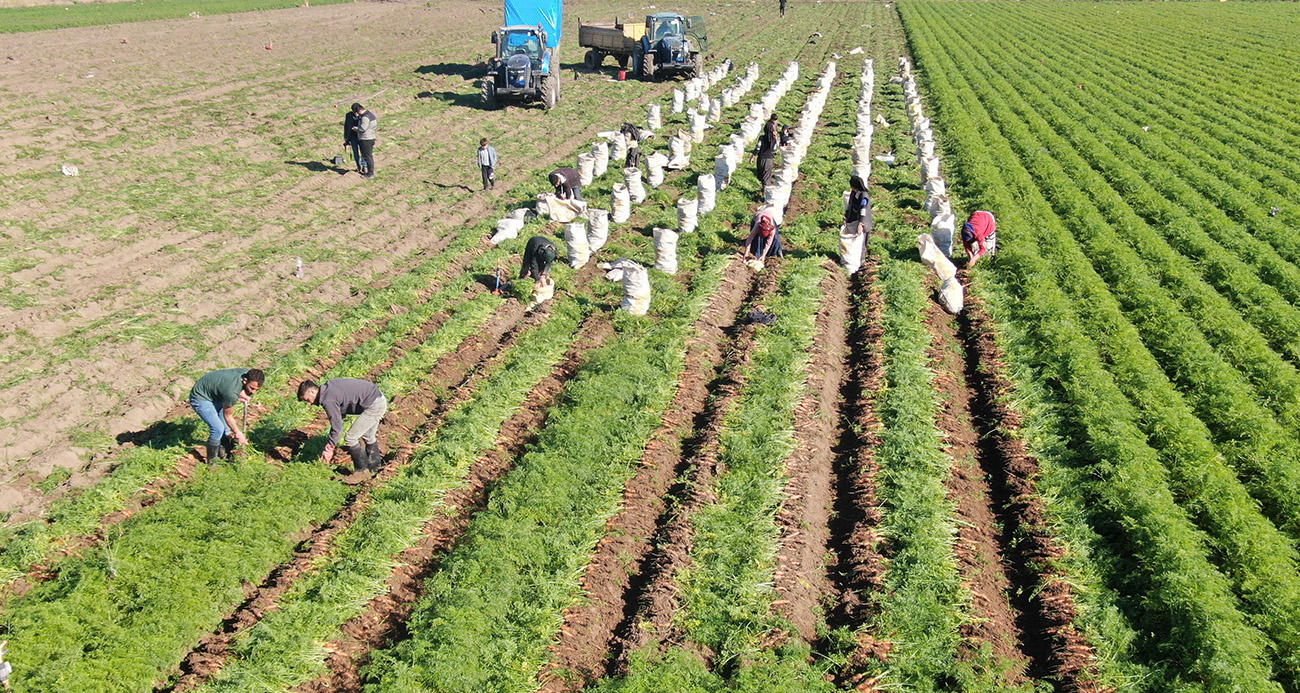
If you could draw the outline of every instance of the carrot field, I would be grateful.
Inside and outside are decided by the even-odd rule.
[[[0,9],[5,52],[0,194],[0,630],[15,692],[444,692],[1173,691],[1300,692],[1300,120],[1300,9],[1289,3],[850,1],[740,3],[702,0],[653,9],[595,0],[566,4],[560,105],[482,109],[478,82],[502,5],[487,1],[252,3],[138,2]],[[656,161],[691,138],[689,162],[654,181],[586,262],[562,223],[530,217],[517,237],[490,244],[500,218],[535,205],[552,168],[572,165],[626,121],[645,128],[652,105],[664,121],[641,147]],[[577,24],[670,9],[707,18],[709,77],[688,109],[719,102],[702,134],[672,104],[684,81],[626,82],[583,66]],[[357,486],[320,458],[330,424],[294,395],[301,380],[371,379],[393,403],[379,430],[387,466]],[[208,369],[263,366],[268,379],[247,410],[250,443],[231,461],[209,466],[187,388]],[[950,314],[917,239],[982,209],[998,217],[998,252],[969,267],[958,238],[952,254],[966,305]],[[344,107],[356,100],[380,115],[373,180],[334,165]],[[875,222],[858,272],[843,267],[840,230],[850,173],[866,171]],[[534,234],[558,246],[555,298],[533,307],[531,279],[494,293]],[[737,251],[764,204],[782,208],[785,255],[753,270]],[[772,187],[764,191],[748,155],[768,114],[795,130]],[[633,316],[603,264],[623,257],[649,268],[650,312]],[[582,189],[592,209],[617,209],[628,175],[616,160]],[[496,190],[480,193],[473,149],[487,136],[501,155]],[[686,229],[678,209],[722,173],[715,206]],[[673,259],[657,242],[681,230]]]

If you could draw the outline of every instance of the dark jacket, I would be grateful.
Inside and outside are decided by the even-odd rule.
[[[758,140],[757,150],[756,155],[760,158],[774,158],[779,145],[779,135],[774,123],[769,122],[764,124],[764,129]]]
[[[551,266],[558,254],[556,247],[551,240],[543,236],[534,236],[528,241],[524,252],[520,274],[520,278],[531,277],[535,279],[539,279],[549,272]]]
[[[580,175],[578,171],[572,168],[566,167],[562,167],[554,171],[551,175],[559,174],[565,178],[564,182],[556,186],[556,195],[562,199],[573,199],[573,189],[580,189]]]
[[[359,117],[350,111],[346,114],[343,126],[345,138],[345,144],[350,145],[355,144],[358,140],[357,133],[353,128],[359,126]]]
[[[374,383],[364,380],[348,378],[337,378],[325,382],[320,387],[316,403],[324,409],[329,419],[331,428],[329,441],[331,445],[337,445],[343,430],[343,416],[356,415],[361,413],[383,395]]]
[[[869,228],[872,224],[873,216],[867,191],[855,191],[850,191],[850,196],[846,207],[844,220],[847,225],[861,220],[866,222]]]

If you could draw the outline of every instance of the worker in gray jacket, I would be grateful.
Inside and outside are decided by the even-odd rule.
[[[377,117],[373,112],[369,111],[359,103],[354,103],[351,107],[349,116],[345,120],[345,138],[351,133],[356,139],[345,139],[345,146],[355,143],[354,156],[358,157],[358,164],[364,178],[373,178],[375,173],[375,166],[373,156],[373,151],[376,139]]]
[[[479,148],[477,151],[477,160],[481,173],[483,188],[484,191],[494,187],[495,181],[495,167],[497,166],[498,156],[495,148],[490,145],[487,138],[481,138]]]
[[[322,407],[328,416],[331,428],[328,442],[321,457],[327,464],[332,460],[343,429],[343,417],[351,415],[357,416],[344,441],[358,474],[376,471],[383,465],[383,456],[376,438],[379,424],[387,410],[387,399],[375,384],[364,380],[348,378],[336,378],[319,385],[310,380],[303,381],[298,388],[298,400]],[[364,479],[355,475],[348,478],[350,484]]]

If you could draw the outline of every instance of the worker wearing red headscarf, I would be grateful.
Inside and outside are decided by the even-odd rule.
[[[981,256],[994,254],[996,247],[996,221],[992,213],[983,210],[974,212],[963,226],[962,231],[962,240],[969,258],[968,265],[973,265]]]
[[[766,208],[760,208],[755,214],[750,233],[745,242],[745,259],[748,260],[751,254],[761,261],[771,256],[784,257],[783,249],[781,244],[779,226],[770,210]]]

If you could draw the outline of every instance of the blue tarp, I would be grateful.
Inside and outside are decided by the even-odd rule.
[[[549,47],[553,48],[558,46],[561,36],[562,14],[562,0],[505,0],[505,26],[524,25],[536,26],[540,24],[547,33]]]

